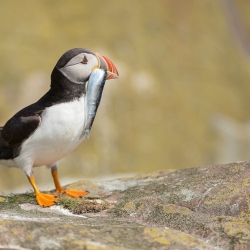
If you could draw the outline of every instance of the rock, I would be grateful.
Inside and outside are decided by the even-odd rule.
[[[203,167],[173,171],[161,171],[147,175],[98,182],[82,181],[71,184],[66,188],[85,189],[91,192],[83,199],[74,199],[60,195],[58,205],[50,208],[41,208],[36,204],[33,194],[22,194],[0,197],[0,248],[19,249],[165,249],[234,249],[242,250],[250,248],[250,162],[241,162],[229,164]]]

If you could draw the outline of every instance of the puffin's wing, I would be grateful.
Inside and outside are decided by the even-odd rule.
[[[6,146],[11,147],[18,145],[28,138],[38,127],[41,121],[41,116],[42,110],[31,109],[31,107],[28,107],[20,111],[10,119],[7,122],[3,127],[1,131],[1,136],[4,141],[5,141],[6,145]]]

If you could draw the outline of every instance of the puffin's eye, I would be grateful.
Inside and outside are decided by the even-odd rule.
[[[83,64],[87,64],[88,62],[88,60],[85,54],[84,57],[81,62]]]

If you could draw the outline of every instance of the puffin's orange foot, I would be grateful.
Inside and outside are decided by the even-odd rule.
[[[65,194],[74,198],[80,198],[88,194],[89,193],[88,191],[80,190],[64,190],[59,192]]]
[[[57,202],[58,199],[56,195],[45,194],[40,192],[36,194],[36,199],[38,203],[41,207],[49,207],[53,205]]]

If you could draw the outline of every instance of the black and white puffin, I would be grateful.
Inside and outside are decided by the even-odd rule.
[[[49,91],[36,102],[24,108],[18,112],[10,119],[6,123],[3,127],[0,127],[0,164],[12,167],[17,167],[23,170],[27,176],[33,188],[38,204],[43,207],[48,207],[54,205],[58,199],[56,195],[45,194],[39,191],[36,185],[32,171],[33,167],[45,165],[51,169],[51,170],[57,193],[64,193],[70,196],[77,198],[84,196],[89,193],[87,191],[73,190],[65,190],[60,184],[57,171],[58,161],[73,151],[82,141],[85,137],[84,132],[86,129],[87,112],[92,112],[91,124],[87,129],[89,134],[95,114],[96,113],[88,110],[90,104],[85,97],[93,95],[96,100],[91,100],[96,111],[99,104],[105,80],[118,78],[118,72],[114,64],[106,57],[83,48],[75,48],[65,52],[58,61],[53,70],[51,76],[51,83]],[[98,69],[104,72],[101,76],[102,88],[95,90],[88,90],[90,76]],[[88,93],[88,91],[98,91],[98,93]]]

